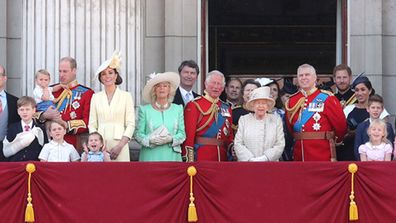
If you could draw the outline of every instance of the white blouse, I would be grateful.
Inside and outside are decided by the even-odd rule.
[[[282,121],[278,114],[267,114],[263,120],[257,120],[254,115],[255,114],[250,113],[241,117],[238,124],[238,129],[234,141],[234,149],[238,158],[238,161],[278,161],[282,154],[285,146],[285,142]]]

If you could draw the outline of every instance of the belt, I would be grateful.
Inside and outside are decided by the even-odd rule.
[[[320,139],[328,139],[326,140],[334,139],[335,135],[334,131],[328,131],[324,132],[310,132],[294,133],[293,135],[295,140],[303,140]]]
[[[219,146],[223,146],[224,142],[222,140],[214,138],[206,137],[196,137],[196,139],[195,143],[203,145],[210,145]]]

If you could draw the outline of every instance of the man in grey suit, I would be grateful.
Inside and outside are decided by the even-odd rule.
[[[182,62],[178,69],[178,70],[180,77],[180,86],[177,88],[173,102],[173,103],[178,104],[185,106],[188,102],[195,98],[199,96],[199,94],[195,93],[192,89],[196,81],[199,74],[199,68],[195,61],[191,60],[187,60]]]
[[[0,64],[0,161],[6,161],[6,158],[4,157],[3,150],[3,140],[7,134],[8,126],[13,123],[21,120],[17,112],[17,102],[18,98],[12,95],[5,91],[7,79],[6,71],[4,67]]]

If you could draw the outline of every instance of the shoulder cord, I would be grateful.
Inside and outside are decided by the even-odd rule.
[[[295,115],[300,108],[302,108],[304,104],[305,98],[303,97],[301,98],[300,98],[298,102],[291,108],[288,106],[290,101],[289,101],[285,104],[285,108],[288,113],[288,115],[291,111],[291,115],[289,115],[289,119],[290,124],[292,120]]]
[[[212,104],[209,109],[205,112],[202,109],[196,101],[191,101],[194,103],[201,114],[201,118],[203,116],[209,115],[210,113],[210,117],[208,119],[201,127],[197,128],[196,132],[200,131],[209,125],[210,121],[215,117],[215,121],[217,122],[217,116],[215,116],[219,109],[216,103],[214,101]]]

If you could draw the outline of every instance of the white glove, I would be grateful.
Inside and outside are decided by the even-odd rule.
[[[22,133],[18,133],[15,138],[12,142],[8,142],[7,138],[6,140],[5,138],[3,142],[4,143],[3,152],[4,152],[4,156],[8,158],[14,155],[31,144],[35,137],[35,136],[33,133],[29,132],[20,132]]]
[[[172,136],[168,135],[163,136],[157,135],[153,135],[155,136],[151,136],[149,140],[150,142],[150,144],[159,145],[167,144],[168,143],[172,142]]]
[[[39,144],[42,146],[44,145],[44,134],[41,128],[37,127],[33,127],[31,130],[31,131],[38,139]]]

